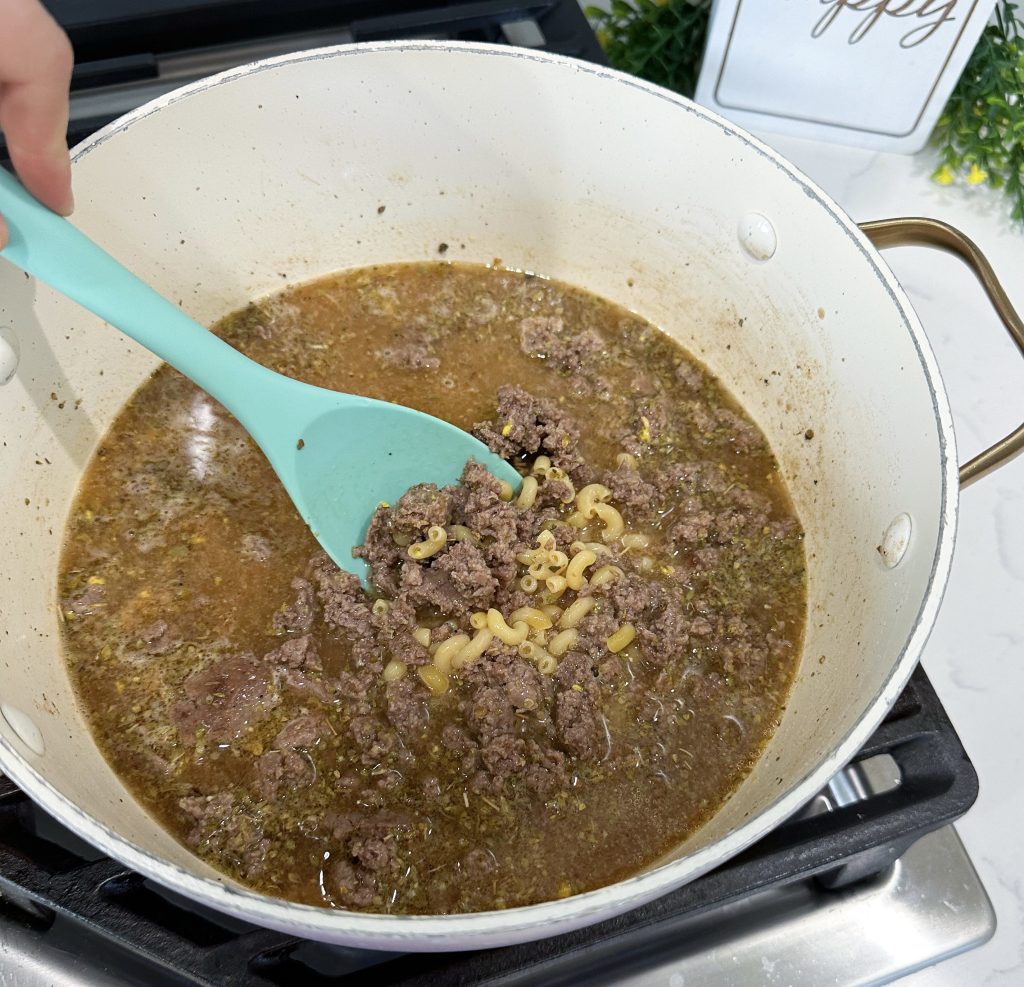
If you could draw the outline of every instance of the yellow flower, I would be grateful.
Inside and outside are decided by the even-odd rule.
[[[988,177],[987,172],[980,168],[977,163],[973,163],[966,178],[966,182],[970,185],[976,185],[985,181]]]
[[[955,177],[948,166],[944,165],[935,171],[932,176],[934,181],[939,184],[945,186],[951,185],[955,181]]]

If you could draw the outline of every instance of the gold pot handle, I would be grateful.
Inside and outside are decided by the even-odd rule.
[[[1024,357],[1024,322],[1013,307],[988,261],[974,242],[953,226],[936,219],[913,217],[882,220],[859,224],[860,228],[878,249],[892,246],[919,245],[937,247],[954,253],[970,266],[981,283],[996,312]],[[1019,427],[960,467],[959,476],[962,488],[1009,461],[1024,450],[1024,422]]]

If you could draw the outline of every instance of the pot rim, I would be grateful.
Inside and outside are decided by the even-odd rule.
[[[701,876],[761,838],[798,809],[844,767],[869,738],[905,687],[934,624],[952,563],[958,504],[957,462],[951,412],[936,360],[917,316],[898,281],[867,237],[827,194],[778,153],[727,120],[677,94],[624,73],[561,55],[483,43],[432,41],[384,41],[324,47],[267,58],[192,83],[152,100],[105,126],[72,150],[74,163],[134,123],[199,92],[289,63],[345,57],[371,52],[432,51],[458,56],[517,58],[556,65],[624,85],[670,103],[724,131],[782,171],[830,214],[837,227],[862,253],[894,303],[913,342],[930,389],[939,440],[941,464],[940,512],[936,546],[926,591],[912,629],[889,675],[859,720],[815,768],[785,790],[760,813],[719,840],[684,857],[607,886],[564,899],[496,911],[437,916],[371,914],[297,904],[192,873],[153,854],[99,822],[58,791],[5,739],[0,737],[0,769],[45,810],[96,847],[139,873],[218,911],[315,940],[363,944],[378,949],[434,951],[503,945],[551,936],[636,907]]]

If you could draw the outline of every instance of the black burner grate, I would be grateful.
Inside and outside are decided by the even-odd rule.
[[[515,971],[515,984],[581,983],[610,950],[670,942],[680,920],[771,887],[813,877],[823,888],[837,888],[885,869],[921,836],[961,816],[974,802],[978,790],[977,775],[923,670],[918,669],[898,702],[854,763],[888,755],[899,771],[899,783],[887,791],[838,807],[830,795],[827,811],[801,814],[716,871],[650,904],[599,925],[540,942],[494,950],[449,954],[385,954],[323,946],[221,917],[164,891],[115,862],[97,855],[39,811],[12,783],[0,777],[0,920],[19,920],[44,936],[65,937],[73,926],[81,950],[83,934],[130,983],[223,985],[352,985],[371,981],[377,987],[420,987],[439,982],[475,985],[510,983],[508,971]]]

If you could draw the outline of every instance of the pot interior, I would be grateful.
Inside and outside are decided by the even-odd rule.
[[[202,322],[209,323],[257,296],[339,269],[381,262],[433,259],[444,241],[449,259],[499,263],[562,279],[631,308],[675,337],[723,380],[771,440],[807,533],[809,614],[804,656],[784,717],[762,760],[719,814],[672,857],[683,857],[732,833],[733,850],[755,833],[734,831],[788,794],[776,815],[791,808],[855,749],[839,743],[866,717],[875,722],[909,675],[938,600],[948,565],[955,503],[949,417],[931,356],[901,291],[867,245],[818,193],[767,152],[707,114],[601,69],[506,49],[387,44],[337,50],[270,64],[167,99],[83,148],[75,161],[76,225]],[[18,372],[0,391],[2,550],[0,676],[2,760],[9,772],[79,829],[86,823],[43,791],[31,772],[111,832],[196,874],[213,873],[161,830],[123,788],[94,745],[72,695],[61,654],[55,581],[62,531],[76,483],[116,412],[156,365],[152,355],[9,265],[0,263],[0,331],[20,352]],[[905,512],[913,531],[902,563],[889,569],[877,550],[891,521]],[[767,220],[777,242],[768,260],[743,245],[755,213]],[[698,868],[683,862],[665,875],[661,887],[681,882]]]

